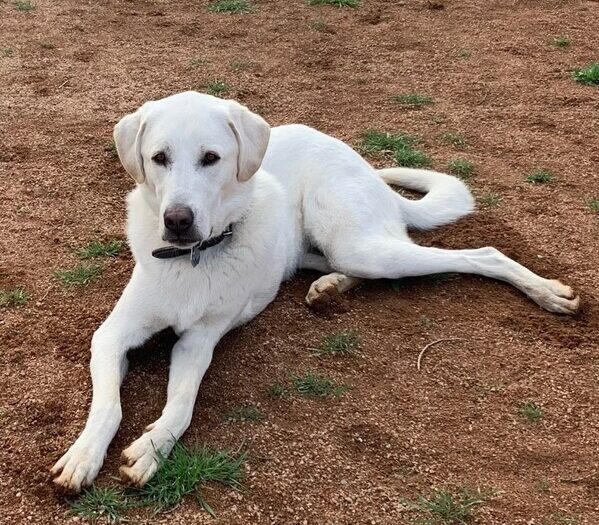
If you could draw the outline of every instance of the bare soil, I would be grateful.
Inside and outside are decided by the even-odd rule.
[[[578,0],[455,0],[431,1],[364,0],[359,10],[307,5],[303,0],[256,0],[253,14],[235,15],[208,13],[206,1],[35,0],[35,10],[24,14],[8,0],[0,1],[0,227],[0,287],[23,286],[32,294],[27,306],[0,309],[0,524],[70,522],[66,500],[54,491],[47,471],[83,428],[90,399],[89,344],[93,331],[109,313],[134,266],[129,253],[105,262],[102,278],[86,287],[65,292],[51,272],[78,264],[73,249],[95,239],[123,237],[124,197],[133,184],[109,149],[114,122],[146,101],[223,78],[231,87],[228,94],[262,113],[272,125],[301,121],[356,145],[365,128],[416,133],[440,170],[457,155],[477,164],[471,184],[477,196],[492,192],[504,197],[499,206],[484,208],[456,225],[418,236],[423,243],[450,248],[495,246],[538,272],[575,286],[585,302],[580,316],[567,318],[546,313],[509,286],[475,277],[459,276],[439,281],[420,279],[395,292],[387,282],[370,282],[347,295],[347,308],[327,313],[310,312],[302,300],[315,274],[305,272],[283,286],[278,298],[258,319],[226,336],[201,387],[193,422],[183,441],[221,447],[245,446],[250,452],[243,494],[212,485],[204,495],[218,515],[215,521],[191,499],[167,515],[131,514],[132,523],[409,524],[418,516],[400,504],[436,487],[486,486],[497,494],[476,512],[476,524],[599,524],[598,304],[599,217],[590,210],[587,199],[599,197],[599,89],[573,83],[570,70],[599,58],[599,2]],[[120,451],[159,415],[165,399],[168,354],[173,341],[167,333],[134,353],[123,391],[124,420],[98,482],[115,484]],[[293,396],[274,401],[267,393],[269,386],[308,369],[317,370],[352,388],[338,399],[310,400]],[[316,358],[308,351],[326,334],[351,329],[361,338],[361,355],[354,358]],[[267,416],[263,422],[225,423],[222,417],[235,406],[253,403]],[[391,95],[414,91],[432,96],[436,104],[415,111],[389,102]],[[545,412],[539,424],[528,424],[517,411],[520,402],[533,399]],[[459,337],[464,341],[436,345],[424,356],[422,372],[416,371],[417,354],[426,343],[442,337]],[[525,175],[542,166],[556,175],[548,185],[527,185]],[[447,130],[464,135],[468,146],[461,152],[439,138]],[[555,36],[568,36],[573,43],[564,49],[551,45]],[[325,20],[324,31],[309,27],[308,21]]]

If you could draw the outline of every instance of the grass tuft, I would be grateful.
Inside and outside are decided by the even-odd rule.
[[[206,65],[207,61],[204,59],[198,57],[194,57],[190,59],[190,66],[193,68],[198,68],[202,66]]]
[[[552,41],[553,45],[560,48],[564,48],[570,46],[571,42],[571,41],[568,37],[560,36],[556,36],[558,37],[554,37]]]
[[[458,525],[466,525],[472,519],[473,511],[476,507],[483,504],[490,494],[478,489],[473,492],[466,489],[461,489],[457,493],[446,489],[439,490],[434,490],[429,497],[419,496],[418,501],[410,503],[410,507],[427,513],[429,517],[425,522],[431,524]]]
[[[207,94],[215,96],[220,96],[225,94],[229,92],[230,88],[226,81],[222,80],[214,80],[209,82],[208,82],[203,86]]]
[[[33,11],[36,7],[30,0],[13,0],[13,7],[19,11],[25,12],[29,12]]]
[[[112,487],[102,488],[93,486],[84,491],[71,505],[70,513],[83,518],[89,521],[96,521],[100,519],[104,519],[109,523],[118,523],[121,519],[121,513],[129,507],[129,502],[123,493],[119,489]]]
[[[21,288],[17,288],[10,290],[4,290],[0,289],[0,307],[21,306],[25,305],[29,299],[29,295],[25,289]]]
[[[486,193],[488,194],[481,195],[478,200],[481,205],[485,207],[492,207],[497,206],[501,203],[503,198],[499,195],[494,193]]]
[[[543,412],[540,406],[532,401],[527,401],[520,404],[519,409],[519,413],[527,420],[532,423],[536,423],[541,420],[543,416]]]
[[[347,391],[349,389],[344,385],[338,385],[332,380],[314,373],[312,371],[308,371],[302,376],[292,376],[292,381],[297,392],[301,395],[307,397],[318,397],[337,396]]]
[[[590,199],[588,203],[589,207],[593,212],[598,213],[599,213],[599,199]]]
[[[575,69],[572,75],[573,79],[577,82],[587,85],[599,85],[599,62],[594,62],[583,68]]]
[[[470,178],[474,171],[474,165],[471,161],[461,158],[454,158],[449,161],[447,166],[449,173],[463,180],[466,180]]]
[[[69,288],[86,285],[95,281],[103,272],[103,268],[98,265],[80,265],[71,270],[58,269],[54,272],[54,276],[64,288]]]
[[[239,72],[247,70],[253,67],[255,65],[252,61],[244,59],[235,59],[230,62],[230,69],[236,72]]]
[[[208,10],[212,12],[221,13],[243,14],[253,12],[253,7],[248,0],[217,0],[208,5]]]
[[[542,184],[552,182],[554,178],[550,172],[546,170],[538,169],[539,170],[534,170],[531,174],[526,177],[525,181],[532,184]]]
[[[435,104],[432,98],[428,96],[417,93],[406,93],[404,94],[396,95],[390,98],[392,101],[406,107],[414,108]]]
[[[453,132],[445,132],[441,135],[441,139],[445,144],[449,144],[458,149],[463,149],[467,146],[467,142],[463,135]]]
[[[354,332],[342,332],[335,334],[329,334],[324,336],[320,347],[311,349],[315,354],[320,355],[347,356],[354,355],[359,345],[359,338]]]
[[[8,58],[12,56],[13,56],[14,51],[13,50],[11,47],[7,47],[5,48],[1,48],[0,51],[1,56]]]
[[[233,408],[226,416],[225,419],[228,422],[260,421],[264,419],[263,414],[259,411],[257,407],[250,405],[244,405]]]
[[[279,383],[275,383],[268,389],[268,393],[270,397],[275,398],[280,398],[285,397],[288,393],[288,392],[286,388],[283,384]]]
[[[431,165],[432,161],[429,156],[414,147],[420,140],[409,135],[400,133],[396,134],[392,134],[373,130],[367,130],[363,136],[361,147],[362,151],[366,153],[380,152],[385,153],[392,153],[398,166],[411,167],[423,167]]]
[[[134,490],[133,494],[140,499],[140,504],[153,507],[156,512],[171,508],[178,504],[186,494],[193,493],[199,489],[199,485],[209,482],[217,482],[229,487],[240,489],[243,472],[242,467],[247,458],[247,453],[241,453],[224,450],[212,450],[206,447],[188,448],[177,441],[171,453],[167,458],[161,457],[159,469],[153,478],[145,486]]]
[[[82,259],[91,259],[101,257],[116,257],[122,250],[124,246],[124,242],[120,240],[114,239],[103,242],[101,241],[93,241],[84,247],[76,250],[76,254]]]
[[[465,49],[461,49],[458,53],[458,57],[463,59],[467,59],[471,57],[471,51]]]
[[[335,6],[341,8],[345,7],[356,8],[360,6],[360,0],[308,0],[308,5],[330,5]]]
[[[326,31],[329,28],[324,20],[312,20],[307,22],[308,27],[313,30],[317,31],[322,32]]]

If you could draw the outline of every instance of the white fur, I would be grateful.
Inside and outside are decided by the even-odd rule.
[[[115,132],[119,153],[130,174],[140,183],[128,196],[128,238],[137,266],[118,303],[92,339],[91,373],[93,384],[93,398],[88,421],[79,438],[52,469],[56,484],[75,492],[94,480],[121,419],[119,387],[126,370],[126,351],[141,344],[153,333],[171,325],[180,337],[173,350],[166,405],[160,418],[124,451],[122,473],[135,484],[143,485],[157,469],[156,450],[166,455],[190,423],[198,388],[211,360],[214,347],[227,331],[255,317],[274,299],[281,282],[300,268],[312,268],[328,273],[313,284],[307,301],[348,289],[361,279],[396,278],[442,272],[470,272],[508,281],[549,311],[571,314],[578,309],[578,301],[568,286],[538,276],[492,248],[453,251],[417,246],[407,236],[407,226],[429,228],[448,223],[472,211],[474,202],[466,186],[452,176],[398,167],[377,172],[346,144],[303,125],[274,127],[269,137],[266,123],[237,104],[190,92],[147,104],[118,123]],[[166,245],[162,214],[171,204],[183,204],[193,209],[199,238],[216,235],[233,222],[233,237],[203,252],[198,267],[192,267],[188,257],[164,260],[152,258],[151,251]],[[421,201],[408,201],[389,188],[382,179],[428,193]],[[202,167],[197,160],[208,150],[218,152],[222,159],[213,166]],[[171,161],[166,169],[151,161],[155,151],[167,148]],[[310,247],[317,247],[324,256],[308,253]],[[253,176],[263,156],[262,166]]]

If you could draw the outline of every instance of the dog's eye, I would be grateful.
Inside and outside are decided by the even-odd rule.
[[[162,165],[160,166],[165,166],[167,162],[167,158],[165,153],[163,152],[157,152],[152,158],[153,161],[157,164]]]
[[[203,166],[209,166],[217,162],[220,158],[217,153],[211,152],[207,152],[203,157],[201,162]]]

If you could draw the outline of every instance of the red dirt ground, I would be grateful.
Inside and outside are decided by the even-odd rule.
[[[0,173],[4,189],[0,207],[0,287],[24,286],[32,296],[26,306],[0,310],[0,524],[69,522],[65,499],[54,492],[47,471],[83,427],[90,399],[89,340],[118,297],[133,267],[129,254],[105,262],[103,278],[84,288],[64,292],[51,273],[78,264],[72,249],[98,238],[123,237],[124,197],[133,184],[108,149],[113,123],[145,101],[224,78],[231,85],[230,95],[262,113],[272,125],[301,121],[356,145],[367,127],[418,134],[440,170],[454,156],[464,156],[477,164],[471,184],[477,196],[492,192],[504,197],[499,206],[484,208],[459,224],[420,236],[422,242],[444,247],[496,246],[543,275],[561,278],[581,292],[585,307],[576,319],[547,314],[510,287],[467,275],[444,281],[419,280],[396,293],[387,282],[371,282],[348,294],[348,311],[320,315],[307,309],[302,300],[315,274],[303,274],[283,286],[278,298],[261,317],[224,338],[201,388],[193,423],[183,440],[233,448],[244,442],[250,452],[244,493],[211,486],[204,494],[219,516],[214,521],[191,499],[167,515],[131,514],[132,523],[410,524],[419,516],[400,503],[441,486],[487,486],[498,493],[476,512],[476,524],[599,524],[598,307],[599,218],[589,209],[588,198],[599,198],[599,89],[572,82],[571,69],[599,59],[599,5],[598,1],[368,0],[357,10],[307,5],[303,0],[256,0],[252,15],[209,14],[206,1],[35,0],[36,10],[25,14],[7,0],[0,1]],[[170,339],[162,337],[136,353],[123,392],[124,420],[98,481],[114,484],[120,451],[159,415],[165,396]],[[330,400],[270,399],[268,387],[310,367],[352,387],[346,394]],[[352,329],[362,338],[360,358],[316,358],[309,351],[326,333]],[[223,414],[245,402],[257,405],[267,418],[261,423],[223,423]],[[390,95],[420,91],[437,102],[418,111],[390,103]],[[544,408],[543,420],[529,424],[518,413],[518,404],[530,398]],[[557,175],[553,184],[533,186],[522,181],[531,170],[542,167]],[[463,342],[436,345],[425,355],[422,373],[416,370],[416,357],[424,344],[441,337],[461,337]],[[465,135],[467,147],[459,152],[439,138],[447,130]],[[555,36],[568,36],[573,44],[561,50],[550,43]],[[252,61],[241,71],[230,67],[233,60]],[[324,32],[308,27],[315,20],[327,21]]]

